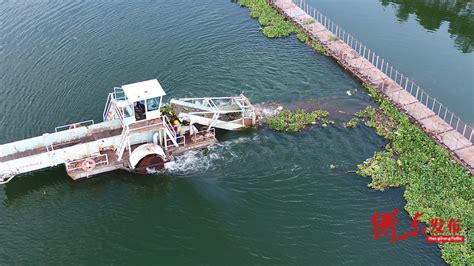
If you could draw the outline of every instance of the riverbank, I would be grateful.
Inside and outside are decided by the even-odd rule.
[[[459,148],[459,132],[452,130],[438,130],[439,125],[444,121],[437,121],[433,125],[430,121],[436,118],[431,110],[425,111],[421,105],[412,106],[417,100],[404,90],[395,83],[380,75],[378,82],[382,82],[381,90],[387,95],[383,96],[375,89],[368,87],[369,91],[379,104],[386,121],[377,123],[374,115],[370,120],[379,134],[391,141],[386,151],[378,153],[361,166],[358,172],[362,175],[371,176],[373,181],[369,186],[381,190],[387,187],[407,186],[404,196],[407,200],[405,208],[412,217],[418,212],[425,212],[421,221],[428,222],[433,218],[441,218],[447,220],[451,218],[463,219],[463,234],[468,238],[470,229],[473,223],[473,213],[465,210],[472,210],[472,175],[464,169],[462,165],[453,161],[449,153],[438,145],[418,126],[414,124],[409,117],[397,108],[401,108],[415,119],[419,120],[426,130],[447,149],[452,151],[452,155],[472,171],[472,155],[468,153],[472,150],[472,143],[465,143]],[[341,46],[345,45],[318,23],[317,25],[306,13],[297,10],[290,14],[284,12],[282,6],[273,6],[281,12],[282,21],[286,16],[294,25],[302,28],[311,24],[314,30],[319,33],[326,31],[318,37],[323,36],[327,39],[319,39],[305,31],[307,38],[315,41],[322,46],[326,44]],[[454,264],[472,263],[473,255],[472,242],[467,239],[465,243],[446,244],[441,246],[443,258],[449,263]],[[264,0],[243,0],[239,3],[251,9],[254,17],[266,22],[265,27],[273,26],[265,17],[271,11],[263,12],[257,10],[267,10],[270,5]],[[332,49],[326,46],[323,50],[330,55],[347,70],[354,74],[361,81],[367,80],[364,74],[352,71],[351,66],[339,58],[346,55],[339,53],[337,48]],[[359,57],[350,59],[360,60],[359,66],[367,66],[366,72],[372,71],[369,61]],[[292,1],[276,1],[283,5],[290,5]],[[470,151],[462,156],[458,155],[462,151]],[[442,138],[444,134],[453,135],[446,138]],[[419,113],[428,115],[419,118]],[[394,101],[398,106],[393,105],[390,101]],[[298,16],[298,24],[294,21]],[[303,40],[300,33],[298,39]],[[433,174],[437,176],[434,181]],[[291,32],[298,34],[296,30]],[[387,129],[388,125],[392,128]]]

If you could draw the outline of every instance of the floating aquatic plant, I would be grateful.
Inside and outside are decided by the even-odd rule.
[[[377,134],[391,141],[386,147],[385,151],[378,152],[358,167],[358,175],[369,176],[373,179],[369,186],[380,191],[390,187],[406,186],[404,196],[407,201],[405,208],[412,217],[418,212],[425,213],[421,218],[422,222],[428,223],[431,219],[440,218],[446,221],[452,218],[462,220],[461,232],[466,238],[466,243],[447,243],[441,245],[443,259],[450,264],[457,265],[473,265],[474,259],[474,242],[469,237],[474,224],[474,177],[461,165],[452,159],[449,153],[437,144],[421,129],[410,121],[409,117],[400,111],[390,102],[382,97],[377,90],[369,86],[365,85],[369,92],[380,105],[379,109],[370,106],[355,115],[360,118],[365,120],[367,126],[375,128]]]
[[[269,5],[266,0],[240,0],[239,2],[240,6],[249,8],[251,12],[250,15],[253,18],[258,19],[263,28],[263,34],[269,38],[286,37],[296,33],[296,37],[302,42],[311,45],[316,51],[327,55],[328,54],[322,45],[317,41],[312,39],[300,28],[292,22],[288,20]],[[305,19],[302,23],[306,25],[316,22],[312,19]]]
[[[344,127],[349,128],[355,128],[358,124],[360,120],[358,117],[355,117],[353,118],[346,123],[344,123]]]
[[[326,118],[329,114],[327,111],[322,110],[318,110],[310,112],[305,112],[304,110],[300,109],[293,111],[287,109],[280,112],[278,115],[267,118],[264,122],[268,125],[269,128],[279,131],[287,131],[294,132],[299,131],[309,125],[321,123],[326,125],[335,123],[334,122]]]

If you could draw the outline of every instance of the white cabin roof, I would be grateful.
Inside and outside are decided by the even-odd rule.
[[[127,97],[129,102],[135,102],[147,99],[165,96],[166,94],[157,79],[152,80],[144,81],[126,85],[123,85],[122,88],[124,92]]]

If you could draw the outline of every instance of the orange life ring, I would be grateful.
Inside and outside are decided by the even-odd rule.
[[[82,163],[82,169],[86,172],[90,172],[95,168],[96,164],[96,162],[90,158],[85,159]]]

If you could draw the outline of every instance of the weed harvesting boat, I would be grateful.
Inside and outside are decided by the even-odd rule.
[[[166,94],[157,79],[145,81],[116,87],[108,96],[103,113],[103,122],[97,123],[89,120],[57,127],[53,133],[46,133],[40,136],[0,145],[0,185],[9,182],[16,176],[33,171],[64,164],[67,174],[74,180],[88,178],[99,174],[117,170],[122,170],[145,173],[150,169],[157,170],[161,169],[177,155],[192,150],[205,148],[217,142],[214,129],[237,130],[255,125],[255,109],[245,96],[190,98],[172,99],[170,104],[176,112],[165,112],[162,102]]]

